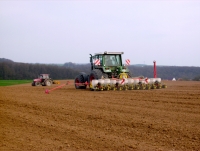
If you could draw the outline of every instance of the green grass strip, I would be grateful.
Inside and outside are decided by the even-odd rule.
[[[5,86],[16,85],[21,84],[30,83],[31,84],[33,80],[0,80],[0,86]]]

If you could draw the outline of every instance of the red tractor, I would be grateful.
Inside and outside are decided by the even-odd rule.
[[[49,74],[40,74],[37,79],[34,79],[32,83],[32,86],[41,86],[39,85],[46,86],[51,86],[53,83],[53,81],[50,77],[49,79]]]

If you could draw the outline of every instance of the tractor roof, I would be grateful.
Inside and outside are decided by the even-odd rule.
[[[125,52],[109,52],[105,51],[104,53],[100,52],[101,53],[95,53],[95,55],[104,54],[104,55],[107,54],[123,54]]]

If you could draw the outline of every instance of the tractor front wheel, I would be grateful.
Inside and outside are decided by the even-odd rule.
[[[35,86],[40,86],[40,82],[36,81],[35,84]]]

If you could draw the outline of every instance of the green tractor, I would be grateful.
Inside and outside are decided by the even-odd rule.
[[[96,53],[93,55],[90,54],[91,71],[89,75],[88,75],[84,72],[82,72],[78,75],[75,78],[75,88],[78,89],[86,89],[86,88],[88,84],[91,89],[92,80],[105,79],[112,79],[114,78],[119,79],[120,77],[120,75],[124,74],[128,77],[131,77],[131,74],[129,70],[122,62],[122,56],[123,52],[105,52],[103,53]]]

